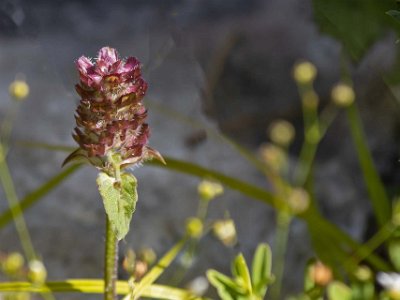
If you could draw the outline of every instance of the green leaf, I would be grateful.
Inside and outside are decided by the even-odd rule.
[[[400,271],[400,240],[399,238],[395,238],[389,242],[388,249],[389,254],[391,262],[392,262],[395,267],[397,271]]]
[[[242,253],[238,254],[240,255],[237,255],[233,263],[232,270],[233,275],[236,277],[236,281],[240,283],[241,286],[246,290],[246,294],[251,295],[252,293],[252,285],[250,275],[247,264],[244,257]]]
[[[336,281],[331,283],[328,287],[328,299],[331,300],[351,300],[352,298],[352,292],[350,288],[343,283],[338,281]]]
[[[123,239],[129,231],[129,227],[132,216],[135,210],[137,199],[137,190],[136,192],[137,183],[136,178],[132,175],[124,172],[121,176],[121,182],[117,182],[115,178],[110,176],[103,172],[100,172],[97,178],[97,182],[107,215],[116,234],[118,240]]]
[[[394,10],[390,10],[386,12],[386,14],[392,17],[398,21],[400,21],[400,11]]]
[[[385,188],[377,171],[370,151],[368,145],[364,131],[362,127],[362,123],[357,106],[354,104],[347,108],[347,112],[352,138],[356,148],[365,183],[377,222],[380,226],[384,226],[391,218],[391,204],[386,193]]]
[[[238,286],[236,282],[227,276],[215,270],[208,270],[206,274],[209,281],[217,290],[218,294],[222,300],[236,300],[240,298],[245,296],[245,292],[242,287]]]
[[[360,60],[370,47],[385,31],[394,27],[390,19],[384,13],[394,6],[393,0],[313,0],[314,15],[317,23],[321,31],[330,35],[336,38],[343,44],[344,48],[351,56],[355,60]]]
[[[254,293],[258,295],[263,298],[267,290],[267,286],[270,282],[272,278],[271,274],[272,258],[271,250],[268,244],[263,243],[258,246],[255,253],[252,264],[252,277],[253,287]]]

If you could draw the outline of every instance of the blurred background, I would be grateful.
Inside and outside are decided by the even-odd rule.
[[[143,63],[144,78],[150,83],[146,101],[152,133],[150,145],[164,155],[194,162],[268,189],[269,183],[237,150],[226,137],[257,154],[260,145],[268,141],[267,128],[275,119],[285,119],[295,126],[297,135],[290,151],[290,159],[295,163],[303,140],[301,103],[292,74],[293,65],[300,60],[309,60],[319,69],[315,85],[322,107],[329,102],[331,89],[340,79],[342,61],[348,60],[368,141],[380,175],[393,192],[398,188],[400,180],[399,163],[400,110],[398,98],[399,62],[398,25],[385,11],[396,8],[396,1],[352,0],[218,0],[90,1],[0,0],[0,117],[13,106],[7,91],[14,78],[24,78],[30,86],[30,97],[20,106],[12,134],[13,143],[8,158],[19,197],[23,197],[61,170],[61,164],[68,153],[45,150],[21,145],[21,141],[75,146],[71,133],[75,125],[74,112],[79,99],[73,88],[78,79],[74,61],[82,55],[94,57],[102,46],[117,48],[122,57],[135,56]],[[84,167],[26,212],[26,217],[35,247],[44,259],[50,279],[101,277],[104,234],[104,208],[95,185],[96,169]],[[196,213],[200,179],[145,165],[134,172],[138,179],[139,202],[127,238],[121,243],[120,256],[129,248],[151,247],[159,254],[164,253],[182,236],[186,219]],[[360,241],[366,239],[371,226],[369,204],[344,113],[336,118],[319,147],[315,168],[315,184],[320,207],[324,215]],[[240,250],[249,258],[260,241],[274,244],[275,214],[272,208],[227,189],[224,195],[210,204],[210,217],[219,219],[228,213],[235,221],[239,243],[229,249],[210,235],[202,241],[193,267],[185,278],[185,284],[211,267],[227,272],[232,257]],[[301,290],[305,262],[313,255],[305,224],[297,219],[291,226],[284,283],[285,294]],[[0,251],[13,251],[21,249],[12,223],[0,231]],[[8,204],[0,200],[0,209],[5,210]]]

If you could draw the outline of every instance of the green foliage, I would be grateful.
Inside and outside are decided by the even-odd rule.
[[[385,12],[393,8],[394,0],[313,0],[314,15],[317,23],[321,31],[339,40],[348,54],[355,60],[359,60],[363,57],[370,47],[377,39],[381,37],[384,32],[391,28],[397,29],[398,33],[400,27],[387,16]]]
[[[231,278],[215,270],[207,270],[207,277],[211,284],[217,289],[218,293],[222,300],[259,300],[264,299],[268,285],[272,283],[273,279],[271,272],[271,250],[267,244],[260,244],[256,250],[253,260],[251,276],[246,262],[244,256],[240,253],[234,260],[232,264],[232,273],[233,277]]]
[[[267,290],[267,286],[271,278],[272,256],[270,247],[266,244],[260,244],[257,248],[253,258],[252,267],[252,284],[254,293],[261,296],[265,295]]]
[[[130,222],[136,206],[137,198],[137,190],[136,192],[137,183],[136,179],[132,174],[124,173],[121,176],[121,181],[119,182],[114,178],[103,172],[100,172],[97,178],[97,182],[107,215],[116,234],[118,240],[124,239],[129,230]]]
[[[350,288],[348,286],[341,282],[337,281],[335,281],[328,286],[328,299],[331,300],[351,300],[352,298],[352,292]]]

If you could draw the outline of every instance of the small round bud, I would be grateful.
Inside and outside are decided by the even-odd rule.
[[[317,69],[311,62],[305,61],[302,62],[298,63],[294,66],[293,72],[293,76],[296,81],[300,84],[307,84],[312,83],[315,78],[317,74]]]
[[[287,162],[287,157],[285,153],[281,148],[276,146],[272,144],[265,144],[260,147],[259,153],[260,152],[261,159],[266,165],[269,168],[275,172],[279,172],[286,166]]]
[[[309,206],[310,202],[308,192],[301,188],[294,188],[291,192],[289,196],[287,201],[292,213],[297,214],[299,214],[307,210]]]
[[[325,286],[329,284],[333,278],[333,274],[331,269],[327,266],[322,263],[323,262],[317,261],[310,269],[310,275],[313,280],[317,285],[321,286]]]
[[[29,94],[29,86],[25,81],[21,80],[16,80],[10,84],[9,88],[9,92],[12,98],[16,100],[24,100]]]
[[[220,220],[215,222],[213,226],[213,232],[216,237],[226,246],[232,246],[236,244],[237,242],[237,237],[235,225],[233,220],[231,219],[223,219],[225,220]]]
[[[193,238],[200,238],[202,234],[203,230],[203,225],[202,221],[198,218],[189,218],[186,223],[186,231],[189,236]]]
[[[356,278],[360,281],[365,282],[371,280],[372,280],[373,274],[371,270],[371,269],[366,266],[359,266],[356,270],[354,274]]]
[[[194,294],[198,296],[203,296],[206,292],[209,286],[208,280],[203,276],[200,276],[195,278],[191,281],[189,283],[187,286],[187,289]]]
[[[143,277],[146,273],[148,270],[148,264],[146,262],[139,260],[137,260],[135,265],[135,269],[134,274],[135,279],[139,279]]]
[[[295,135],[295,130],[292,124],[284,120],[279,120],[272,123],[269,129],[269,136],[272,142],[280,146],[286,147],[287,146],[292,142]]]
[[[47,272],[42,262],[38,260],[33,260],[29,262],[29,270],[28,277],[32,283],[37,284],[43,284],[45,281],[47,277]]]
[[[151,248],[146,247],[146,248],[141,249],[138,255],[139,259],[145,262],[149,265],[151,265],[156,261],[157,257],[157,256],[153,249]]]
[[[198,186],[198,192],[201,198],[204,200],[208,201],[213,199],[220,195],[224,192],[223,186],[219,183],[206,180],[203,180]]]
[[[14,275],[19,272],[22,268],[24,264],[24,259],[22,255],[19,253],[15,252],[8,255],[3,264],[3,272],[9,275]]]
[[[130,274],[133,274],[135,270],[136,259],[136,255],[134,251],[132,249],[128,249],[127,253],[126,253],[122,263],[122,266],[125,271]]]
[[[355,98],[355,93],[352,87],[344,83],[339,83],[332,89],[331,96],[333,101],[337,106],[342,107],[347,107],[351,105],[354,102]]]

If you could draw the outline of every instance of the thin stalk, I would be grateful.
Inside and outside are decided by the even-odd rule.
[[[277,215],[277,225],[275,247],[275,254],[274,259],[275,265],[274,270],[275,280],[271,290],[272,299],[280,299],[283,277],[285,265],[285,257],[287,246],[290,224],[292,219],[291,215],[285,212],[279,212]]]
[[[391,221],[384,226],[372,237],[365,243],[363,248],[369,250],[367,251],[358,250],[350,257],[345,265],[351,265],[355,266],[357,265],[372,253],[380,246],[384,243],[393,235],[397,228]]]
[[[18,199],[15,188],[5,156],[4,148],[2,144],[0,144],[0,180],[3,187],[12,217],[25,255],[30,262],[38,258],[37,257],[32,242]],[[47,300],[55,299],[51,293],[42,293],[42,297]]]
[[[117,276],[118,242],[116,235],[112,228],[111,223],[106,214],[106,233],[105,252],[104,275],[104,300],[115,300],[117,296],[116,287]]]
[[[15,189],[5,157],[2,144],[0,147],[0,180],[2,184],[14,222],[24,253],[28,260],[31,261],[37,258],[32,243],[31,238],[28,231],[27,226],[20,207],[17,195]]]

